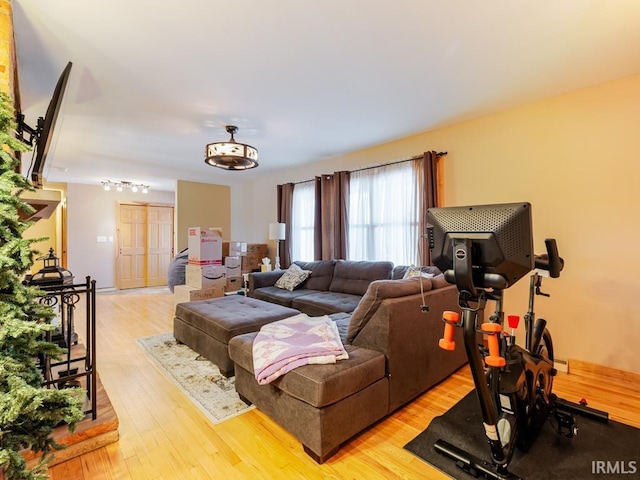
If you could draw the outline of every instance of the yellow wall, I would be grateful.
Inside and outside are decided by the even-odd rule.
[[[518,201],[530,201],[533,207],[536,252],[542,253],[544,237],[556,237],[566,265],[560,279],[545,280],[544,288],[553,295],[549,299],[537,297],[538,315],[548,320],[558,355],[640,372],[640,308],[637,302],[640,297],[640,250],[637,246],[640,234],[640,74],[422,134],[334,159],[335,164],[348,165],[378,162],[431,149],[449,151],[445,161],[445,204],[450,205],[466,205]],[[527,282],[522,280],[507,293],[507,308],[510,313],[524,314]]]
[[[40,193],[47,194],[45,198],[56,198],[60,199],[60,203],[48,219],[41,219],[37,221],[24,232],[23,237],[28,239],[45,238],[45,240],[34,243],[32,247],[35,252],[34,259],[34,263],[31,269],[32,274],[38,271],[43,267],[42,261],[36,261],[35,258],[44,255],[48,255],[49,248],[53,248],[56,255],[59,259],[60,266],[67,268],[66,257],[66,245],[64,245],[62,233],[63,229],[63,209],[66,203],[66,184],[46,184],[44,190],[38,190],[28,194],[29,198],[39,198]],[[55,191],[55,195],[50,193]]]
[[[230,186],[226,186],[207,184],[178,180],[176,188],[176,243],[177,247],[176,253],[187,247],[187,228],[194,227],[208,228],[213,227],[221,227],[224,241],[230,240],[231,216]]]

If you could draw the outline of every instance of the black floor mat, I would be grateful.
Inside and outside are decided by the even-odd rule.
[[[640,478],[640,429],[609,420],[607,424],[576,415],[579,431],[577,436],[571,439],[558,435],[550,420],[545,424],[531,449],[525,454],[519,451],[515,452],[508,470],[526,480],[567,480]],[[434,419],[428,428],[404,447],[438,469],[459,480],[475,478],[456,466],[454,461],[436,452],[433,445],[439,438],[485,461],[490,462],[490,453],[482,425],[482,419],[475,391],[472,391],[445,414]]]

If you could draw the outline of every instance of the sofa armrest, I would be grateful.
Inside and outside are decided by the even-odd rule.
[[[257,272],[249,274],[249,283],[248,287],[250,292],[258,288],[273,286],[280,277],[284,274],[285,270],[274,270],[276,271],[264,272]]]

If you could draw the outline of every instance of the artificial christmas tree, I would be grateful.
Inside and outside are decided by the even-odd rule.
[[[20,212],[33,212],[32,208],[18,197],[23,190],[33,190],[32,186],[19,172],[19,161],[13,152],[29,150],[25,144],[14,137],[15,125],[15,115],[11,100],[4,92],[0,92],[0,349],[0,476],[9,479],[46,479],[46,465],[50,452],[57,447],[51,436],[53,428],[65,421],[71,431],[83,416],[82,405],[85,392],[79,389],[68,389],[44,388],[42,374],[36,360],[44,354],[55,359],[65,352],[56,345],[44,340],[46,332],[55,328],[49,324],[54,314],[50,307],[38,303],[37,299],[42,293],[39,289],[23,285],[21,280],[33,263],[32,243],[39,240],[23,239],[23,233],[31,224],[21,220]],[[20,452],[25,449],[43,453],[41,462],[32,469],[28,469]]]

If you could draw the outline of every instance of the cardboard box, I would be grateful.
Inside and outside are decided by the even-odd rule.
[[[241,276],[241,257],[237,256],[229,256],[224,258],[224,264],[226,268],[226,273],[227,277],[236,277]]]
[[[187,264],[185,268],[185,284],[194,288],[203,289],[214,287],[224,287],[226,284],[226,267],[222,265],[191,265]]]
[[[262,259],[263,257],[267,256],[268,250],[268,244],[251,243],[247,245],[247,255],[260,255]]]
[[[256,270],[259,271],[261,270],[262,260],[266,255],[250,254],[242,257],[242,268],[241,266],[242,273],[249,273]]]
[[[247,254],[247,242],[237,242],[223,242],[223,256],[227,257],[228,256],[234,257],[237,256],[243,256]]]
[[[224,287],[218,286],[205,289],[200,289],[187,285],[176,285],[174,288],[174,302],[175,304],[187,302],[205,300],[224,296]]]
[[[234,277],[227,277],[226,282],[226,292],[234,292],[243,289],[243,277],[241,276],[238,276]]]
[[[188,264],[193,265],[222,265],[222,238],[221,229],[215,228],[203,229],[199,227],[188,227]]]

